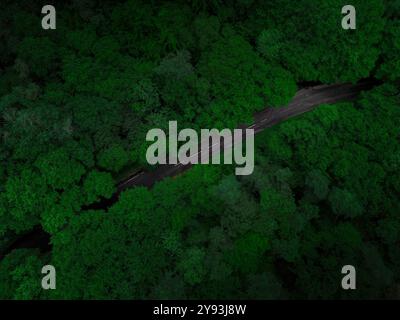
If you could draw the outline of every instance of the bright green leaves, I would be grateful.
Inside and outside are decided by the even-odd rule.
[[[97,62],[106,64],[112,64],[118,61],[119,55],[120,46],[118,42],[113,36],[107,36],[102,38],[96,40],[96,41],[93,45],[92,51],[94,55]]]
[[[66,34],[66,43],[70,48],[83,55],[89,55],[95,42],[97,38],[95,30],[92,28],[88,27],[83,29],[71,31]]]
[[[19,46],[18,49],[18,57],[28,64],[30,72],[35,75],[42,78],[46,77],[56,67],[57,61],[57,48],[56,44],[47,38],[44,37],[38,38],[29,37],[31,38],[25,38]]]
[[[101,172],[97,171],[91,171],[85,179],[83,183],[83,189],[86,195],[86,202],[89,204],[94,202],[100,199],[101,197],[106,198],[110,198],[115,191],[114,181],[110,173]]]
[[[119,201],[110,208],[110,213],[116,215],[120,215],[125,217],[127,224],[132,226],[136,228],[140,226],[145,223],[148,218],[149,214],[153,214],[155,209],[154,201],[152,195],[150,191],[143,187],[138,187],[131,190],[121,193]]]
[[[25,249],[18,249],[9,254],[1,261],[0,268],[0,297],[3,299],[7,299],[28,300],[37,299],[43,296],[44,292],[41,287],[41,270],[45,262],[39,257],[39,253],[37,250]]]
[[[35,165],[39,170],[47,184],[55,189],[65,189],[71,185],[78,182],[85,172],[84,166],[75,160],[70,157],[68,150],[60,148],[50,152],[46,155],[40,157],[35,163]]]
[[[211,105],[209,111],[215,119],[218,119],[232,126],[243,121],[251,122],[251,117],[254,112],[268,105],[278,105],[281,103],[286,103],[296,90],[296,86],[288,73],[278,67],[274,67],[267,65],[246,40],[227,27],[224,31],[224,36],[211,47],[209,52],[205,52],[202,56],[199,63],[199,71],[201,75],[209,80],[211,85],[211,93],[215,100]],[[284,81],[283,87],[278,86]]]
[[[59,197],[59,201],[48,202],[41,215],[41,223],[44,230],[50,234],[54,234],[61,230],[70,220],[81,208],[85,201],[84,197],[80,188],[76,186],[74,186],[63,192]]]
[[[118,207],[113,207],[111,215],[100,211],[90,211],[80,216],[74,217],[66,228],[54,236],[54,246],[53,263],[58,266],[58,281],[55,296],[63,298],[69,298],[106,299],[112,297],[116,299],[148,298],[151,288],[157,284],[158,280],[168,258],[161,248],[161,230],[154,226],[158,232],[139,232],[137,224],[130,224],[131,219],[122,212],[118,213]],[[145,224],[143,231],[152,226]],[[82,286],[83,281],[86,285]]]
[[[259,265],[263,255],[268,248],[268,242],[266,238],[259,234],[251,232],[241,237],[235,241],[234,245],[231,251],[228,251],[226,256],[231,265],[235,267],[239,270],[244,273],[255,273]]]
[[[305,181],[305,187],[306,187],[311,201],[319,201],[323,200],[327,197],[329,190],[329,185],[330,181],[328,176],[321,171],[319,170],[311,170],[307,175]]]
[[[261,62],[257,58],[250,45],[244,39],[232,33],[225,38],[215,43],[209,52],[205,52],[200,61],[199,71],[201,75],[207,78],[211,82],[212,94],[217,100],[210,111],[214,113],[217,118],[223,115],[232,117],[239,112],[245,119],[250,116],[250,109],[260,108],[264,102],[262,98],[258,98],[261,93],[261,88],[256,86],[254,76],[257,72],[257,62]]]
[[[7,216],[8,216],[6,225],[11,229],[17,232],[28,230],[37,224],[38,220],[37,220],[43,209],[46,198],[51,199],[52,195],[47,189],[45,184],[43,182],[40,175],[33,171],[28,169],[24,169],[19,176],[15,176],[8,179],[5,185],[4,193],[2,193],[2,197],[4,200],[5,211]]]

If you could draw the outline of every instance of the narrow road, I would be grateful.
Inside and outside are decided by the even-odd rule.
[[[368,90],[372,88],[376,83],[370,80],[366,80],[356,84],[344,84],[322,85],[302,89],[298,91],[292,100],[287,106],[278,108],[267,108],[255,115],[253,124],[249,126],[238,126],[242,129],[254,129],[254,132],[257,133],[269,127],[293,117],[300,115],[313,109],[322,104],[331,104],[343,101],[351,101],[358,97],[361,91]],[[192,165],[191,164],[185,165],[179,163],[175,165],[160,165],[154,172],[141,172],[120,182],[117,186],[117,192],[116,196],[125,189],[135,186],[142,186],[151,187],[154,183],[167,177],[171,177],[181,173],[189,169]],[[215,148],[200,151],[213,153]],[[225,148],[222,144],[221,149]]]
[[[309,111],[324,103],[330,104],[342,101],[350,101],[356,98],[361,91],[368,90],[376,85],[376,81],[364,81],[354,85],[350,84],[321,85],[299,90],[293,99],[286,107],[276,108],[268,108],[254,115],[254,123],[249,126],[238,126],[242,129],[251,128],[257,133],[276,124]],[[176,164],[178,165],[162,165],[152,172],[140,172],[120,182],[117,186],[117,192],[109,199],[103,199],[101,202],[88,206],[88,208],[97,209],[102,209],[107,208],[117,200],[120,193],[128,188],[136,186],[145,186],[150,187],[156,182],[168,177],[174,176],[189,169],[191,165]],[[47,252],[51,250],[50,241],[50,235],[44,232],[42,228],[40,227],[18,238],[7,248],[0,253],[0,260],[8,253],[12,250],[18,248],[41,248],[43,252]],[[211,153],[216,148],[212,148],[206,151]],[[221,149],[225,148],[222,144]]]

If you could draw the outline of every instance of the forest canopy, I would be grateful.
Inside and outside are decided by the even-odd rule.
[[[400,275],[400,22],[400,0],[352,0],[357,10],[357,30],[343,30],[340,25],[345,0],[264,1],[260,0],[208,1],[189,0],[161,1],[54,1],[57,12],[57,30],[44,30],[40,27],[41,5],[35,2],[3,0],[0,15],[0,259],[0,299],[308,299],[398,298]],[[147,131],[152,128],[167,129],[169,120],[178,121],[183,128],[232,128],[253,122],[255,113],[265,109],[286,106],[300,88],[314,84],[355,83],[365,78],[373,79],[377,85],[354,101],[320,106],[313,111],[265,130],[256,136],[256,168],[249,177],[235,177],[233,166],[198,165],[181,175],[161,181],[151,188],[137,187],[125,191],[112,201],[118,182],[132,172],[149,169],[145,156]],[[342,265],[357,266],[358,291],[343,291],[340,286]],[[42,290],[40,270],[47,263],[57,268],[57,290]],[[48,245],[33,245],[19,239],[39,232],[46,235]]]

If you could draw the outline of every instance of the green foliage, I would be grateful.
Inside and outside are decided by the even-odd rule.
[[[305,182],[305,186],[309,189],[310,198],[311,202],[314,198],[317,202],[318,201],[324,200],[327,196],[329,191],[329,179],[324,173],[319,170],[314,170],[310,171],[306,178]]]
[[[35,75],[42,78],[46,76],[56,67],[57,59],[57,47],[50,39],[46,38],[35,38],[31,37],[29,38],[25,38],[20,44],[18,48],[18,57],[23,61],[27,63],[30,72]]]
[[[377,74],[380,78],[391,80],[391,81],[398,80],[400,76],[400,59],[400,24],[399,20],[388,20],[386,24],[385,29],[382,53],[384,60]]]
[[[203,267],[204,261],[205,253],[202,249],[196,248],[190,248],[184,253],[182,257],[182,261],[178,265],[178,270],[182,271],[184,280],[190,285],[201,283],[203,279],[205,273],[204,266]]]
[[[51,152],[50,153],[40,157],[35,163],[35,165],[39,170],[42,176],[44,181],[49,185],[55,189],[65,189],[74,183],[78,182],[82,176],[85,172],[85,168],[80,163],[73,159],[70,159],[70,155],[68,154],[68,150],[63,149],[59,149]]]
[[[115,172],[119,171],[127,164],[129,160],[129,156],[122,146],[118,145],[113,145],[102,153],[99,159],[99,164],[102,168],[111,170]]]
[[[86,200],[88,204],[95,202],[101,198],[99,197],[110,198],[115,191],[114,182],[111,175],[108,173],[95,171],[91,171],[85,179],[83,183],[83,189],[86,195]]]
[[[357,30],[343,30],[340,25],[344,0],[261,1],[257,0],[215,1],[153,1],[130,0],[111,3],[95,1],[74,1],[70,4],[57,3],[57,30],[50,33],[41,29],[38,21],[39,3],[6,1],[0,13],[0,263],[0,299],[244,299],[275,299],[394,298],[400,267],[400,205],[399,12],[399,1],[355,0],[352,4],[357,8]],[[145,135],[150,128],[167,128],[169,120],[177,120],[181,128],[231,128],[254,121],[254,113],[266,108],[286,105],[305,81],[329,83],[355,82],[365,77],[376,77],[384,83],[351,102],[320,106],[315,110],[257,134],[254,172],[251,176],[236,177],[233,166],[195,166],[177,177],[164,179],[151,188],[135,187],[113,197],[116,187],[113,178],[132,168],[147,167]],[[11,245],[26,234],[39,229],[49,234],[52,247],[45,253],[35,249],[19,249]],[[352,263],[357,269],[358,289],[354,292],[340,290],[341,266]],[[40,268],[49,262],[57,269],[57,290],[45,292],[40,289]]]
[[[18,249],[20,250],[15,250],[3,259],[0,265],[0,297],[3,299],[7,299],[28,300],[40,298],[44,296],[41,286],[41,270],[44,264],[44,262],[36,250],[24,249]]]
[[[292,97],[296,90],[296,86],[290,74],[285,72],[282,68],[265,64],[248,42],[242,36],[238,35],[230,28],[223,29],[223,37],[212,46],[210,50],[204,53],[199,62],[199,68],[201,75],[210,81],[212,90],[211,91],[212,96],[216,98],[211,106],[212,117],[221,120],[228,116],[234,122],[228,123],[229,126],[244,120],[249,122],[254,111],[259,110],[268,105],[278,105],[286,102]]]
[[[260,235],[255,233],[249,233],[244,236],[236,241],[232,250],[228,255],[227,258],[231,265],[237,268],[242,272],[246,274],[251,274],[255,272],[260,262],[259,261],[264,253],[268,247],[268,241]]]
[[[340,81],[355,81],[360,78],[367,77],[374,67],[380,52],[379,48],[385,23],[383,16],[384,6],[381,0],[367,1],[355,1],[351,3],[357,10],[357,29],[348,31],[341,28],[341,8],[349,3],[342,0],[332,0],[320,2],[309,0],[297,1],[295,6],[290,0],[275,2],[263,2],[258,10],[253,10],[245,26],[253,32],[248,36],[258,39],[258,50],[266,57],[284,65],[292,72],[296,80],[331,82]],[[259,32],[255,37],[254,32]]]
[[[362,214],[362,207],[355,197],[351,192],[337,188],[333,188],[329,196],[329,201],[332,208],[333,213],[340,215],[343,215],[347,217],[353,218]]]

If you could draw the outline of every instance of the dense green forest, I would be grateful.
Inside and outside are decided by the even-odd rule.
[[[1,0],[0,17],[0,299],[317,299],[400,298],[400,0],[353,0],[351,4],[357,8],[357,30],[343,30],[341,9],[349,1],[339,0],[232,0],[118,1],[82,0],[52,2],[57,10],[57,30],[42,30],[40,23],[42,2]],[[313,111],[263,131],[256,136],[256,166],[252,176],[234,176],[234,166],[197,165],[180,176],[163,180],[151,188],[137,187],[124,191],[113,205],[95,209],[91,205],[114,195],[117,181],[126,172],[140,168],[151,170],[145,159],[147,131],[152,128],[168,128],[168,120],[177,120],[182,128],[233,128],[242,123],[252,123],[254,112],[287,104],[299,88],[307,84],[356,82],[364,78],[374,78],[380,83],[355,101],[321,106]],[[357,290],[341,290],[341,267],[349,264],[357,267]],[[57,290],[42,290],[40,269],[47,264],[54,265],[57,271]],[[48,234],[49,246],[13,245],[18,239],[36,230]]]

